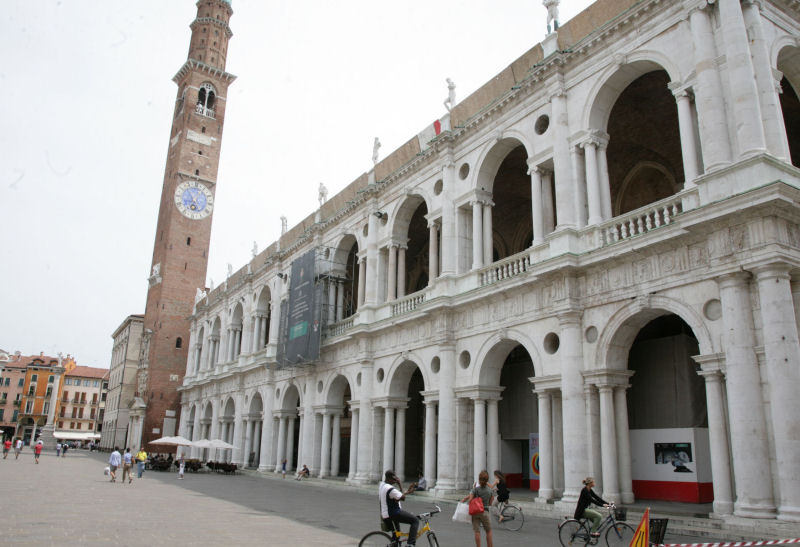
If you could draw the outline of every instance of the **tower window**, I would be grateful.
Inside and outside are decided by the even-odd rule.
[[[204,126],[202,126],[201,131],[201,133],[205,134],[206,132],[206,127]]]
[[[195,112],[212,118],[214,117],[214,111],[216,96],[215,88],[209,83],[204,83],[201,87],[198,93],[198,97]]]
[[[202,156],[203,154],[202,150],[198,150],[198,155]]]
[[[182,348],[182,338],[180,337],[179,336],[176,340],[175,344],[175,348],[178,349]]]
[[[199,175],[199,171],[197,168],[195,171],[195,175]]]
[[[186,243],[188,247],[191,243],[191,237],[187,237],[187,243]]]

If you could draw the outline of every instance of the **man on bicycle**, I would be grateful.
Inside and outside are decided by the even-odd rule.
[[[402,523],[410,525],[408,540],[407,545],[411,546],[416,544],[416,540],[418,527],[418,520],[416,516],[402,509],[400,502],[405,500],[406,495],[414,491],[415,487],[414,483],[411,484],[406,492],[402,492],[402,485],[393,470],[386,470],[384,480],[379,485],[379,498],[380,502],[381,516],[384,522],[390,530],[400,530],[399,525]]]

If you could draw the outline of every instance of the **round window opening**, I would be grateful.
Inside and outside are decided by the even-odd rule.
[[[461,180],[462,180],[466,179],[469,174],[470,170],[470,167],[468,163],[463,163],[465,164],[462,164],[459,170],[459,176]]]
[[[323,382],[321,381],[319,381],[317,385],[317,389],[318,393],[321,393],[323,389]]]
[[[384,377],[384,371],[381,367],[379,370],[378,368],[377,374],[376,376],[379,383],[383,381]]]
[[[471,357],[469,352],[465,350],[460,353],[459,358],[459,364],[463,370],[469,367],[471,361]]]
[[[554,354],[558,351],[560,343],[559,336],[555,333],[551,332],[545,336],[544,341],[544,347],[545,351],[549,354]]]
[[[542,115],[536,120],[534,128],[537,135],[541,135],[545,133],[549,127],[549,117],[546,115]]]
[[[442,193],[443,189],[443,181],[444,180],[440,179],[435,182],[434,187],[434,193],[435,195],[439,195]]]
[[[356,383],[359,387],[361,385],[361,381],[362,375],[360,372],[357,375],[356,379]]]
[[[280,394],[281,392],[280,388],[277,388],[275,393],[275,397],[276,399],[280,398]]]
[[[715,321],[721,318],[722,314],[721,301],[716,299],[712,299],[707,302],[704,306],[704,314],[706,318],[712,321]]]
[[[436,374],[440,371],[440,358],[437,356],[432,359],[431,364],[431,368],[432,372]]]
[[[362,230],[362,233],[364,237],[368,236],[368,225],[365,225]]]
[[[585,334],[585,338],[587,342],[592,343],[596,342],[598,336],[598,332],[597,327],[591,326],[586,329]]]

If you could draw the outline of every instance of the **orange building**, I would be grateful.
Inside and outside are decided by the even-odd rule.
[[[20,400],[19,411],[15,435],[22,438],[27,445],[37,438],[39,432],[46,424],[51,405],[59,398],[62,383],[60,378],[63,374],[68,373],[76,367],[75,361],[69,355],[65,358],[46,356],[42,352],[40,355],[26,358],[20,358],[20,363],[25,364],[25,372],[22,395]],[[53,390],[59,391],[53,399]]]
[[[56,423],[56,430],[53,436],[58,440],[77,441],[85,444],[90,441],[99,441],[101,435],[97,428],[98,422],[102,425],[102,417],[100,413],[102,406],[102,397],[108,378],[109,370],[105,369],[83,366],[77,366],[65,372],[58,399],[55,417]]]

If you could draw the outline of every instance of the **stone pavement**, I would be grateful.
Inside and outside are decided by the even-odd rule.
[[[284,546],[357,545],[359,538],[378,525],[376,486],[370,489],[352,488],[333,481],[298,481],[247,474],[229,476],[213,473],[186,474],[184,481],[177,480],[176,473],[147,471],[143,479],[128,484],[112,483],[102,474],[108,454],[89,453],[83,450],[69,451],[66,458],[56,458],[52,451],[43,452],[40,465],[34,464],[32,451],[27,446],[19,460],[0,460],[0,487],[2,491],[4,525],[0,544],[21,545],[167,545],[171,546],[219,544]],[[526,516],[525,526],[518,532],[495,530],[495,546],[559,546],[556,534],[557,521]],[[443,513],[431,520],[441,545],[469,547],[474,544],[470,525],[451,522],[454,505],[450,502],[441,502]],[[421,496],[411,496],[405,506],[411,512],[429,511],[433,502]],[[667,540],[689,542],[697,538],[667,534]]]

